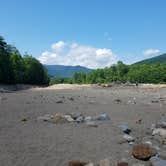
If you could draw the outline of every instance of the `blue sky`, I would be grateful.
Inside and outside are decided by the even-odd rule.
[[[166,52],[165,44],[166,36],[166,1],[164,0],[30,0],[26,1],[20,0],[0,0],[0,23],[0,34],[5,38],[7,42],[16,46],[22,53],[27,52],[38,58],[43,63],[51,64],[82,65],[93,68],[108,66],[114,63],[118,60],[122,60],[126,63],[130,63],[153,56],[161,54]]]

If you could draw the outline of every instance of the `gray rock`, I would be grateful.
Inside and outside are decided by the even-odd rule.
[[[110,160],[108,159],[103,159],[105,160],[100,160],[99,162],[99,166],[110,166]]]
[[[129,142],[134,142],[135,140],[135,138],[127,134],[125,134],[124,133],[123,138]]]
[[[97,120],[101,120],[102,121],[106,120],[110,120],[109,114],[108,116],[106,113],[102,113],[104,114],[100,114],[96,119]]]
[[[166,166],[166,160],[161,159],[155,156],[156,157],[152,157],[150,160],[152,166]]]
[[[128,126],[128,124],[126,123],[119,125],[119,128],[126,134],[130,134],[131,130]]]

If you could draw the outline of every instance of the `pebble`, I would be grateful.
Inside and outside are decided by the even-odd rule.
[[[110,166],[110,160],[108,159],[103,159],[105,160],[100,160],[99,162],[99,166]]]
[[[72,160],[71,162],[70,160],[68,166],[85,166],[89,163],[82,161],[76,160]]]

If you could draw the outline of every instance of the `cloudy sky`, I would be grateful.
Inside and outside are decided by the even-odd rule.
[[[161,54],[166,52],[165,43],[166,35],[165,31],[166,27],[166,14],[165,10],[166,6],[166,1],[162,0],[124,0],[71,0],[30,0],[26,1],[18,0],[0,0],[0,9],[1,13],[0,18],[1,22],[0,33],[8,42],[16,46],[22,53],[27,52],[40,60],[44,64],[82,65],[91,68],[102,68],[113,64],[120,60],[128,64],[147,58]]]

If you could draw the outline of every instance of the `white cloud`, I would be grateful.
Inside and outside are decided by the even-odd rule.
[[[158,49],[148,49],[147,51],[146,49],[143,53],[144,55],[149,56],[160,52],[160,50]]]
[[[116,63],[117,62],[117,58],[115,54],[109,49],[105,48],[97,48],[90,46],[85,45],[81,45],[77,43],[67,43],[63,41],[59,41],[59,42],[52,44],[51,49],[52,47],[52,50],[43,52],[39,58],[40,62],[44,64],[54,64],[69,65],[73,66],[77,65],[84,66],[91,68],[102,68]]]
[[[65,42],[63,41],[59,41],[56,43],[52,44],[51,48],[53,49],[51,50],[57,51],[61,51],[65,46]]]

